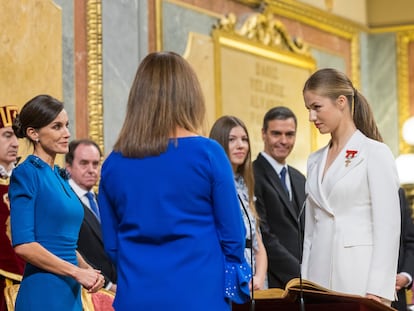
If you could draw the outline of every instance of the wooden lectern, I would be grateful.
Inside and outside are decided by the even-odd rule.
[[[331,291],[307,280],[302,280],[302,293],[299,279],[293,279],[287,285],[285,290],[276,288],[254,292],[255,300],[255,311],[284,311],[301,311],[300,302],[300,297],[303,296],[305,311],[326,311],[330,310],[339,311],[394,311],[396,310],[376,301],[357,295],[352,295]],[[233,304],[232,311],[250,311],[250,302],[242,305]]]

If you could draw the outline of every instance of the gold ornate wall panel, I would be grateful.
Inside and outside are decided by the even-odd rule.
[[[337,51],[341,50],[350,56],[345,56],[347,64],[347,72],[356,87],[360,88],[360,44],[359,33],[362,31],[368,31],[366,27],[352,22],[346,19],[333,15],[321,10],[308,5],[291,0],[264,0],[264,10],[292,21],[294,25],[289,31],[291,35],[300,35],[309,44],[317,46],[323,43],[317,40],[318,37],[326,37],[325,41],[330,39],[332,43],[328,48],[336,53],[335,49],[338,39],[344,41],[341,46],[338,47]],[[288,27],[288,23],[283,19],[282,20]],[[312,32],[316,32],[316,34],[311,36]],[[314,43],[309,41],[315,39]],[[326,49],[327,45],[321,48]]]
[[[302,172],[306,172],[306,159],[308,154],[317,147],[317,141],[308,121],[308,113],[303,104],[302,92],[303,84],[316,67],[315,60],[311,57],[308,47],[298,38],[292,39],[286,31],[283,24],[271,14],[254,13],[249,15],[245,20],[239,22],[234,14],[230,14],[220,20],[213,31],[215,67],[216,101],[216,118],[225,115],[234,115],[243,120],[249,129],[252,150],[252,154],[256,154],[262,150],[263,144],[260,133],[262,127],[263,115],[272,107],[281,105],[290,107],[296,115],[300,126],[297,137],[295,149],[290,158],[290,162]]]
[[[20,109],[28,100],[39,94],[48,94],[62,100],[63,94],[62,69],[62,11],[52,0],[20,0],[18,1],[0,1],[0,80],[0,105],[15,105]],[[20,142],[19,153],[24,157],[31,152],[31,145]]]
[[[321,56],[340,61],[340,66],[353,80],[356,87],[360,87],[360,40],[359,35],[363,27],[349,21],[296,1],[282,0],[276,1],[264,0],[257,4],[240,1],[246,8],[249,3],[249,13],[231,15],[226,11],[220,13],[228,16],[220,15],[223,19],[220,31],[226,31],[229,27],[235,29],[235,24],[240,27],[238,35],[244,35],[246,40],[251,40],[243,47],[259,44],[270,45],[265,49],[260,49],[262,54],[272,54],[277,49],[279,59],[285,52],[300,54],[300,46],[305,44],[312,48],[307,50],[308,55],[317,51]],[[204,12],[198,8],[189,5],[190,1],[164,0],[157,0],[156,14],[157,30],[157,48],[165,48],[163,33],[166,29],[165,25],[179,27],[179,24],[168,23],[169,16],[167,10],[174,6],[174,12],[184,16],[191,11],[217,16],[217,12]],[[222,107],[222,92],[223,88],[217,80],[217,65],[220,55],[216,50],[214,56],[215,75],[210,78],[215,80],[214,88],[210,86],[203,89],[214,92],[214,102],[207,101],[209,122],[226,112]],[[209,50],[210,46],[205,36],[202,40],[205,48],[200,51],[200,44],[197,51],[187,48],[185,54],[186,58],[189,54],[192,62],[195,58],[193,55],[202,53],[204,59],[211,59]],[[206,84],[205,78],[209,76],[205,74],[206,62],[201,62],[199,56],[196,61],[192,64],[199,76],[203,77],[202,84]],[[276,27],[283,24],[283,30],[277,31],[278,35],[272,38],[264,27]],[[326,141],[318,135],[312,134],[312,150]],[[284,51],[280,51],[281,46],[270,46],[272,39],[274,43],[281,42],[287,43]],[[239,48],[242,44],[236,40],[232,40],[230,49]],[[301,94],[301,88],[297,88],[297,104],[303,105],[303,99],[299,98]],[[195,37],[199,38],[197,34],[192,33],[184,40],[193,41]],[[257,29],[252,29],[254,22],[267,26]],[[306,128],[309,124],[306,116],[302,123]],[[183,27],[188,24],[190,20],[184,20]],[[221,36],[221,43],[229,39]],[[265,114],[263,106],[258,114]],[[266,20],[265,16],[272,16],[275,18]],[[314,62],[313,71],[317,68],[318,64]],[[279,103],[288,105],[291,103],[279,101]],[[211,49],[215,48],[217,44],[211,44]],[[178,33],[172,30],[172,36]],[[207,99],[212,98],[208,92]],[[251,38],[257,42],[252,44]],[[182,40],[181,36],[175,40]],[[269,20],[271,25],[266,25]],[[239,26],[244,23],[243,27]]]
[[[410,102],[414,102],[414,75],[413,70],[414,62],[413,58],[414,54],[414,27],[413,29],[397,32],[397,59],[398,81],[398,94],[399,116],[399,130],[401,129],[405,121],[414,114],[411,107]],[[400,130],[400,154],[412,153],[414,151],[412,146],[409,146],[402,138],[402,134]]]
[[[368,92],[378,93],[374,88],[379,86],[368,84],[370,75],[377,73],[376,68],[369,67],[370,59],[366,58],[362,64],[364,72],[364,80],[367,84],[361,85],[361,51],[365,57],[385,57],[385,53],[379,55],[373,50],[369,50],[371,35],[379,31],[334,15],[328,12],[294,0],[235,0],[239,4],[243,5],[256,13],[271,14],[284,25],[287,34],[293,38],[300,37],[311,49],[312,56],[317,57],[317,66],[325,66],[324,61],[328,58],[326,63],[330,64],[329,58],[339,61],[338,69],[342,68],[352,80],[355,86],[361,90],[362,86]],[[410,72],[409,68],[414,68],[414,59],[413,26],[405,26],[392,29],[383,29],[378,32],[391,32],[397,36],[398,77],[393,77],[393,81],[398,78],[398,107],[390,118],[383,115],[379,115],[380,122],[386,122],[393,118],[398,119],[400,130],[403,123],[409,116],[414,115],[414,91],[414,71]],[[190,6],[195,1],[179,0],[157,0],[158,6],[158,46],[162,47],[162,28],[163,22],[161,18],[162,2],[174,3],[190,10],[196,10]],[[387,138],[394,141],[395,145],[393,151],[396,155],[399,148],[401,153],[405,153],[408,148],[399,136],[397,129],[393,129]],[[381,113],[388,110],[384,106],[391,104],[397,99],[388,98],[385,102],[379,102]],[[230,13],[227,11],[206,13],[214,16],[219,13],[224,14]],[[384,83],[386,77],[381,76],[376,82]],[[214,116],[219,113],[220,106],[216,105]],[[247,14],[236,14],[236,18],[244,18]],[[394,88],[393,84],[388,84],[387,88]],[[365,48],[361,50],[361,40]],[[168,14],[164,13],[164,18],[168,18]],[[338,62],[332,65],[337,66]]]
[[[0,88],[0,105],[13,104],[21,108],[27,100],[41,93],[46,93],[62,100],[62,11],[52,0],[20,0],[18,1],[0,1],[0,38],[1,42],[0,55],[0,75],[1,79]]]
[[[103,153],[104,153],[103,113],[103,109],[102,68],[102,7],[101,0],[87,0],[87,70],[88,74],[87,78],[88,82],[87,96],[89,117],[89,138],[98,143]]]

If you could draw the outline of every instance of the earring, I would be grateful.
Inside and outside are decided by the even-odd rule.
[[[37,139],[36,138],[35,143],[39,143],[39,139]]]

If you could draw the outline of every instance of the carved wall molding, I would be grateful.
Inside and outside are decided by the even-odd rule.
[[[397,54],[398,88],[399,122],[399,129],[403,129],[402,128],[403,124],[410,116],[410,99],[409,84],[410,80],[409,71],[409,45],[414,42],[414,29],[406,31],[397,32]],[[400,146],[399,148],[401,154],[412,153],[413,151],[413,147],[407,144],[402,137],[402,131],[400,130],[399,137]]]
[[[89,120],[89,127],[88,131],[90,139],[94,140],[100,147],[104,154],[103,114],[103,94],[102,83],[103,79],[102,62],[102,7],[101,0],[88,0],[87,3],[87,79],[88,83],[87,92],[87,100]]]
[[[261,13],[253,13],[248,16],[242,21],[238,21],[236,16],[232,13],[220,19],[214,29],[220,30],[232,34],[240,36],[252,41],[271,47],[275,47],[295,53],[307,56],[311,56],[309,47],[299,38],[294,38],[290,37],[283,24],[270,13],[265,14]]]
[[[367,32],[368,28],[362,25],[313,7],[293,0],[263,0],[261,5],[265,11],[269,11],[273,13],[315,28],[327,33],[334,35],[349,41],[351,46],[350,50],[351,58],[351,70],[350,77],[356,87],[360,87],[360,39],[359,35],[361,31]]]

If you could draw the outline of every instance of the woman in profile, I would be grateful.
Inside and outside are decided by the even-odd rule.
[[[247,262],[252,265],[253,277],[252,282],[254,290],[261,290],[266,288],[267,260],[267,254],[262,240],[258,222],[258,217],[254,203],[254,180],[251,159],[250,141],[247,129],[243,122],[239,119],[233,116],[222,116],[213,125],[209,137],[217,141],[224,148],[232,166],[235,182],[246,231],[246,242],[245,257]]]
[[[82,311],[80,284],[91,292],[95,292],[103,286],[104,279],[100,272],[87,264],[76,250],[79,231],[83,217],[83,209],[79,200],[68,184],[66,171],[59,168],[55,163],[56,155],[67,153],[70,134],[68,127],[68,117],[62,103],[49,95],[39,95],[27,102],[13,123],[13,130],[18,138],[26,138],[33,146],[33,154],[28,156],[26,160],[15,168],[11,177],[9,192],[11,220],[12,242],[16,253],[27,262],[16,300],[15,311],[42,311],[47,310]]]
[[[351,294],[357,294],[389,305],[394,298],[401,223],[398,192],[399,181],[394,158],[389,148],[383,143],[375,122],[371,108],[362,94],[356,90],[346,75],[334,69],[326,68],[319,70],[310,76],[304,86],[303,93],[305,105],[309,112],[309,119],[321,133],[330,135],[331,139],[328,145],[310,155],[308,160],[306,188],[308,193],[306,213],[302,274],[304,278],[336,291]]]
[[[104,244],[107,252],[116,265],[119,277],[114,306],[116,310],[231,310],[231,301],[242,303],[249,299],[249,284],[251,272],[244,258],[245,231],[239,207],[230,164],[221,146],[216,142],[198,135],[204,120],[205,106],[200,86],[195,73],[187,62],[180,56],[172,52],[158,52],[147,55],[139,66],[129,96],[125,120],[113,151],[103,163],[99,194]]]

